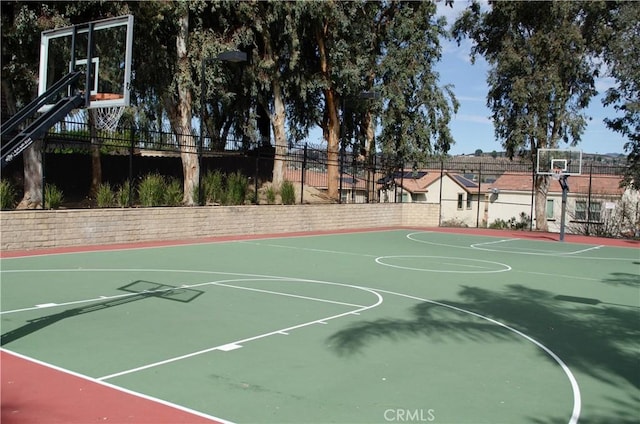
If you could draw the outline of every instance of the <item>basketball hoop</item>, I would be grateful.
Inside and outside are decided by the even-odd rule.
[[[104,130],[112,133],[116,131],[118,123],[124,112],[125,108],[124,106],[116,106],[112,107],[91,108],[90,112],[92,114],[96,128]],[[91,96],[91,100],[112,100],[121,99],[122,95],[111,93],[98,93]]]
[[[554,180],[559,181],[561,181],[560,180],[564,174],[562,169],[560,168],[553,168],[552,171],[551,176]]]

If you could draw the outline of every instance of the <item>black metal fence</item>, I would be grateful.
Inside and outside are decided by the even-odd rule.
[[[442,211],[476,209],[474,219],[467,220],[466,226],[482,226],[488,224],[481,212],[481,202],[487,194],[482,190],[505,174],[535,176],[534,164],[529,160],[484,156],[466,156],[434,158],[416,168],[415,164],[403,164],[396,158],[386,158],[379,154],[364,156],[347,148],[341,149],[336,163],[329,163],[326,147],[308,144],[287,146],[285,155],[276,157],[275,148],[244,140],[229,140],[213,143],[209,138],[201,141],[196,133],[177,134],[171,131],[140,130],[132,126],[119,128],[114,132],[94,130],[93,135],[87,123],[73,120],[61,122],[49,131],[44,140],[45,164],[44,174],[47,183],[55,184],[71,197],[88,197],[91,183],[92,169],[92,158],[99,150],[102,172],[102,180],[116,186],[127,180],[135,182],[152,172],[179,179],[183,178],[181,152],[198,155],[202,174],[217,170],[226,173],[239,172],[248,177],[252,189],[256,190],[272,180],[274,165],[280,160],[284,170],[284,178],[299,187],[297,203],[329,201],[326,196],[330,166],[338,169],[340,203],[359,203],[423,201],[440,203]],[[425,169],[441,178],[452,173],[467,194],[461,199],[459,195],[440,194],[439,198],[421,197],[411,191],[422,187],[416,187],[415,182]],[[586,159],[582,171],[590,176],[622,176],[626,169],[625,163],[610,163]],[[530,200],[520,205],[530,215],[532,211],[534,188],[532,184],[524,189],[530,191]],[[5,171],[3,176],[20,174],[19,164]],[[456,216],[441,216],[441,222],[453,221]],[[251,198],[261,204],[260,198],[254,194]]]

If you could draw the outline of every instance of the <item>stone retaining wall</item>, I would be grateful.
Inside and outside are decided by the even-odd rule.
[[[97,209],[6,211],[0,212],[0,250],[23,250],[105,244],[194,239],[220,236],[269,234],[310,231],[324,231],[402,226],[411,227],[433,227],[439,224],[439,205],[412,203],[398,204],[390,203],[369,204],[293,205],[202,207],[110,209]]]

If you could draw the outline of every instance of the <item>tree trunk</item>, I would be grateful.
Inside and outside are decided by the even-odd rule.
[[[24,170],[24,194],[23,198],[16,209],[43,209],[42,200],[43,189],[42,185],[43,177],[42,154],[42,140],[38,140],[23,152]]]
[[[335,201],[339,201],[339,146],[340,124],[338,116],[337,102],[334,89],[331,85],[331,81],[330,68],[325,43],[324,33],[328,27],[324,26],[316,31],[316,38],[320,61],[320,68],[323,78],[327,84],[325,91],[325,109],[327,120],[323,133],[327,142],[327,194],[329,198]]]
[[[336,98],[333,89],[325,89],[326,107],[328,111],[328,126],[326,135],[327,139],[327,193],[329,198],[337,202],[340,200],[339,186],[340,174],[339,176],[340,160],[340,148],[339,144],[340,126],[337,110]]]
[[[280,187],[284,179],[284,159],[286,156],[287,145],[285,125],[285,110],[280,82],[275,79],[272,83],[274,100],[274,113],[272,119],[272,124],[274,133],[275,145],[275,153],[273,169],[273,177],[272,181],[275,188]]]
[[[544,232],[548,231],[548,226],[546,214],[546,203],[548,190],[550,181],[550,177],[545,175],[536,175],[535,188],[536,192],[535,199],[535,215],[536,229]]]
[[[187,46],[189,26],[189,17],[188,8],[185,7],[183,14],[179,19],[180,30],[176,40],[178,67],[178,96],[177,103],[173,109],[174,115],[171,120],[173,129],[176,135],[180,148],[184,179],[183,192],[183,204],[190,206],[195,205],[194,192],[198,184],[200,169],[196,142],[197,138],[192,135],[191,129],[192,109],[192,95],[188,83],[190,79],[190,65],[187,53]]]
[[[24,174],[24,182],[23,186],[24,196],[17,206],[16,209],[31,209],[42,208],[42,195],[43,191],[42,184],[43,173],[42,160],[42,141],[38,140],[23,152]],[[17,114],[16,102],[12,84],[3,80],[1,84],[2,90],[3,104],[6,105],[6,112],[8,116],[3,115],[3,121],[9,117]]]

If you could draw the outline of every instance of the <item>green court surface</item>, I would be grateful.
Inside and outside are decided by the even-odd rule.
[[[399,422],[470,423],[640,423],[640,258],[639,249],[421,231],[394,230],[386,231],[259,239],[162,247],[45,255],[3,259],[1,271],[2,347],[9,351],[231,423],[374,423]]]

